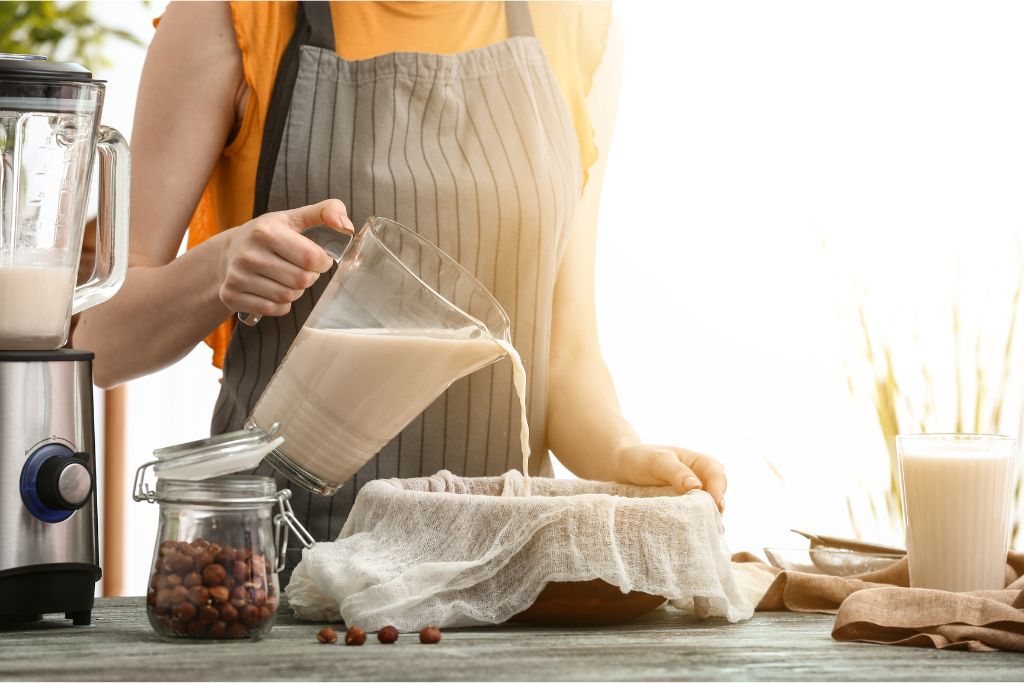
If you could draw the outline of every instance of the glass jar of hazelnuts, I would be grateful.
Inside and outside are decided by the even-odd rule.
[[[230,640],[259,639],[273,627],[279,604],[278,573],[283,567],[289,529],[298,534],[304,545],[312,545],[312,539],[291,512],[289,490],[278,491],[272,478],[252,475],[222,475],[226,458],[206,458],[207,467],[197,467],[199,461],[186,445],[157,451],[158,459],[140,467],[136,474],[134,500],[159,503],[160,517],[145,605],[150,623],[158,634],[169,639]],[[152,466],[158,477],[155,490],[146,483],[146,470]],[[264,445],[258,441],[250,446],[260,451]],[[204,478],[215,472],[215,478]]]

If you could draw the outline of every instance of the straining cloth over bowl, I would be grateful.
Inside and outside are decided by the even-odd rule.
[[[429,624],[450,627],[501,623],[529,607],[549,582],[602,580],[626,592],[637,591],[665,597],[675,606],[735,622],[752,616],[753,604],[743,596],[731,570],[730,555],[720,531],[720,516],[710,496],[700,490],[678,496],[670,488],[633,486],[581,480],[529,479],[531,496],[522,496],[527,480],[516,470],[497,478],[462,478],[442,470],[429,478],[375,480],[362,487],[339,538],[305,550],[286,590],[291,607],[300,618],[321,621],[343,620],[371,631],[392,623],[401,630],[416,630]]]

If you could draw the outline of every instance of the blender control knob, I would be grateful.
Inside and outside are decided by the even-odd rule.
[[[73,510],[83,507],[89,500],[92,487],[92,478],[83,458],[77,455],[70,457],[51,457],[42,465],[37,476],[37,488],[40,500],[49,508],[55,510]]]
[[[38,448],[27,457],[22,468],[19,485],[22,501],[30,514],[45,523],[60,523],[72,516],[74,512],[90,503],[94,489],[93,476],[90,467],[91,456],[87,453],[76,452],[61,443],[48,443]]]
[[[75,461],[69,464],[62,469],[57,479],[57,490],[59,498],[69,507],[78,508],[82,506],[88,501],[92,485],[90,473],[83,463]]]

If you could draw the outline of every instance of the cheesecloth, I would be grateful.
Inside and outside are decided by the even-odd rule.
[[[318,621],[343,621],[373,631],[391,623],[404,632],[430,625],[449,627],[502,623],[530,606],[548,582],[600,579],[621,589],[664,596],[674,606],[734,622],[751,617],[754,605],[743,594],[732,573],[730,555],[720,531],[721,518],[710,496],[700,490],[677,496],[670,488],[633,486],[581,480],[529,479],[532,495],[522,496],[527,482],[518,470],[499,477],[462,478],[443,470],[427,478],[375,480],[363,486],[338,539],[305,549],[286,590],[290,606],[300,618]]]

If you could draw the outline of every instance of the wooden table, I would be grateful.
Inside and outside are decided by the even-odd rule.
[[[634,625],[598,629],[542,629],[517,626],[445,631],[443,642],[433,646],[420,645],[415,634],[404,634],[396,645],[382,646],[371,636],[363,647],[318,644],[314,638],[321,625],[299,622],[284,607],[272,632],[261,642],[206,643],[161,641],[151,630],[145,617],[142,598],[98,599],[91,627],[72,627],[52,616],[35,625],[0,629],[0,679],[95,680],[425,680],[570,680],[574,679],[715,680],[1024,680],[1024,655],[1007,653],[978,654],[835,642],[830,638],[831,616],[760,612],[750,621],[733,625],[718,621],[701,621],[666,611],[655,612]]]

